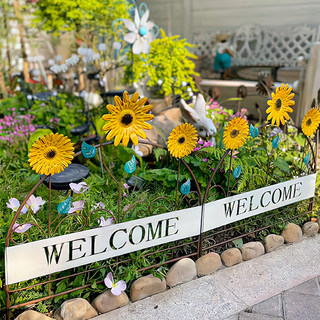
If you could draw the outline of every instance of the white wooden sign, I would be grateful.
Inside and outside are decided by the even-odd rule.
[[[11,284],[19,282],[99,261],[154,246],[198,235],[200,231],[200,221],[202,209],[204,210],[204,215],[202,231],[206,231],[268,211],[288,205],[314,196],[316,179],[316,173],[289,181],[208,203],[202,206],[172,212],[113,225],[93,229],[9,247],[5,249],[6,275],[6,284]]]

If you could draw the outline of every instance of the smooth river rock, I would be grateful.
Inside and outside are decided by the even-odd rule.
[[[161,279],[150,274],[150,275],[145,276],[138,279],[134,281],[131,287],[130,292],[130,298],[132,302],[134,302],[145,298],[161,292],[166,290],[166,281],[163,277],[162,281]]]
[[[93,300],[92,305],[99,313],[105,313],[110,311],[121,307],[124,306],[129,303],[129,299],[126,293],[122,291],[121,295],[117,296],[112,294],[111,291],[112,290],[108,290],[101,294]]]
[[[41,313],[37,312],[33,310],[27,310],[29,311],[25,311],[18,316],[15,320],[51,320],[53,319]]]
[[[302,232],[301,227],[293,223],[289,223],[286,227],[282,232],[281,235],[283,236],[286,243],[293,243],[299,241],[302,236]]]
[[[224,264],[229,267],[240,263],[243,261],[241,251],[237,248],[231,248],[226,250],[221,254],[221,258]]]
[[[166,279],[167,284],[169,287],[173,287],[179,284],[181,284],[187,282],[196,278],[197,276],[197,272],[195,263],[192,259],[188,258],[183,258],[177,262],[172,266],[167,274]]]
[[[269,234],[265,239],[265,249],[267,253],[271,252],[282,246],[284,243],[284,239],[282,236],[274,234]]]
[[[304,224],[302,230],[304,235],[308,236],[309,237],[314,236],[318,233],[319,229],[319,224],[317,222],[313,222],[309,221]]]
[[[258,257],[264,254],[265,252],[265,250],[263,245],[261,242],[255,241],[256,242],[251,242],[244,244],[241,248],[242,255],[242,259],[245,261],[250,260],[254,258]]]
[[[202,276],[207,275],[216,271],[223,266],[219,254],[213,252],[209,252],[209,253],[199,258],[196,262],[196,267],[198,276]]]
[[[94,317],[98,315],[97,311],[95,310],[87,300],[80,298],[76,298],[65,301],[54,313],[54,318],[58,320],[86,320]]]

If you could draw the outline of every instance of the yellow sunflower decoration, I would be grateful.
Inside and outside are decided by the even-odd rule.
[[[280,88],[276,88],[276,93],[271,93],[272,99],[267,101],[267,103],[270,107],[265,111],[269,114],[266,120],[272,120],[272,125],[276,124],[278,126],[280,125],[280,121],[284,126],[285,120],[289,120],[288,112],[293,112],[293,109],[291,107],[296,103],[291,99],[294,97],[294,93],[291,93],[292,87],[288,88],[288,84],[285,85],[282,83]]]
[[[193,151],[196,146],[198,140],[198,136],[197,131],[194,126],[188,123],[180,125],[173,129],[169,136],[168,141],[168,149],[170,153],[173,157],[180,158],[189,155]]]
[[[35,171],[39,174],[51,175],[59,173],[69,166],[74,156],[74,148],[69,138],[61,134],[56,133],[56,134],[51,133],[51,134],[40,137],[32,146],[29,153],[29,159],[30,165],[34,171]]]
[[[123,101],[117,96],[115,96],[115,106],[110,104],[106,106],[110,113],[102,116],[103,120],[109,121],[102,129],[109,132],[106,139],[110,140],[115,137],[114,146],[118,146],[122,139],[122,143],[125,148],[128,144],[130,138],[135,146],[138,144],[138,136],[144,139],[146,138],[146,134],[142,129],[150,129],[153,127],[145,121],[153,120],[154,115],[146,113],[152,109],[152,105],[143,106],[146,102],[148,98],[143,98],[138,101],[139,96],[138,92],[134,93],[130,101],[129,93],[124,92],[123,97]]]
[[[249,127],[247,122],[244,118],[236,117],[230,121],[224,131],[223,138],[223,142],[226,148],[229,149],[236,149],[242,146],[245,142],[249,132]]]
[[[320,123],[320,112],[318,109],[314,108],[313,108],[309,110],[305,115],[302,122],[302,129],[303,133],[307,136],[310,136],[314,134],[318,128],[318,127]]]

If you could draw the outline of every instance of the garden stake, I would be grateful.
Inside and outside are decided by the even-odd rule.
[[[44,177],[40,179],[36,185],[35,185],[22,202],[10,224],[9,229],[7,233],[5,245],[5,247],[8,247],[9,245],[9,240],[13,232],[13,226],[22,209],[30,197],[38,187],[47,177],[48,176],[44,176]],[[10,320],[11,315],[9,314],[11,313],[10,306],[10,299],[9,294],[10,290],[8,285],[5,286],[6,300],[6,308],[7,306],[6,315],[8,320]]]
[[[98,149],[99,155],[100,167],[101,171],[101,175],[103,176],[104,170],[103,165],[102,161],[103,163],[101,148],[101,144]]]
[[[197,252],[197,257],[199,258],[202,254],[202,236],[203,224],[204,208],[207,199],[210,186],[215,175],[224,160],[231,150],[232,149],[227,149],[229,150],[226,150],[223,156],[220,160],[217,166],[214,171],[209,180],[202,203],[201,212],[200,225],[199,236]]]
[[[178,167],[178,171],[177,180],[176,189],[175,204],[175,210],[177,210],[177,201],[178,197],[179,185],[180,172],[181,166],[181,161],[179,158]]]
[[[49,204],[48,202],[49,208],[49,224],[48,228],[49,227],[48,231],[49,237],[50,239],[51,233],[51,177],[52,177],[50,173],[49,178]],[[48,288],[48,292],[50,296],[51,294],[52,283],[50,281]],[[49,282],[51,279],[51,275],[49,275]]]
[[[229,167],[228,182],[227,197],[229,197],[230,182],[231,172],[232,156],[233,150],[231,150],[230,158]]]
[[[116,179],[111,172],[111,171],[107,166],[103,160],[103,164],[106,170],[109,174],[113,180],[116,184],[118,188],[118,210],[117,219],[116,223],[120,223],[120,218],[121,202],[121,186],[119,182]]]
[[[196,186],[199,198],[199,205],[202,205],[202,195],[200,187],[198,182],[193,172],[189,166],[182,157],[181,160],[184,165],[185,165],[192,177],[194,182],[196,183]]]
[[[48,231],[49,239],[51,235],[51,177],[52,177],[50,173],[49,178],[49,200],[48,204],[49,208],[49,212],[48,221],[49,219],[48,225],[48,229],[49,227]]]

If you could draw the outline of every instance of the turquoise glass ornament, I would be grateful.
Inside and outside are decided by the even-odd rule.
[[[181,185],[180,190],[181,193],[185,195],[188,195],[186,194],[190,193],[191,185],[190,179],[188,179],[185,183]]]
[[[94,146],[90,145],[85,142],[83,142],[81,147],[81,151],[83,155],[86,159],[93,158],[96,154],[97,150]]]
[[[130,174],[134,172],[136,169],[136,159],[134,155],[133,154],[132,159],[125,163],[124,169],[126,173]]]
[[[241,170],[241,166],[239,163],[239,166],[233,170],[233,176],[235,179],[239,178],[239,177],[241,174],[242,168]]]
[[[311,155],[310,151],[305,157],[303,161],[306,165],[308,165],[310,161]]]
[[[251,124],[250,123],[250,127],[249,132],[251,137],[254,138],[258,137],[259,135],[259,129],[255,127]]]
[[[66,200],[58,204],[57,209],[60,214],[67,214],[69,211],[71,207],[71,202],[72,198],[69,196]]]

